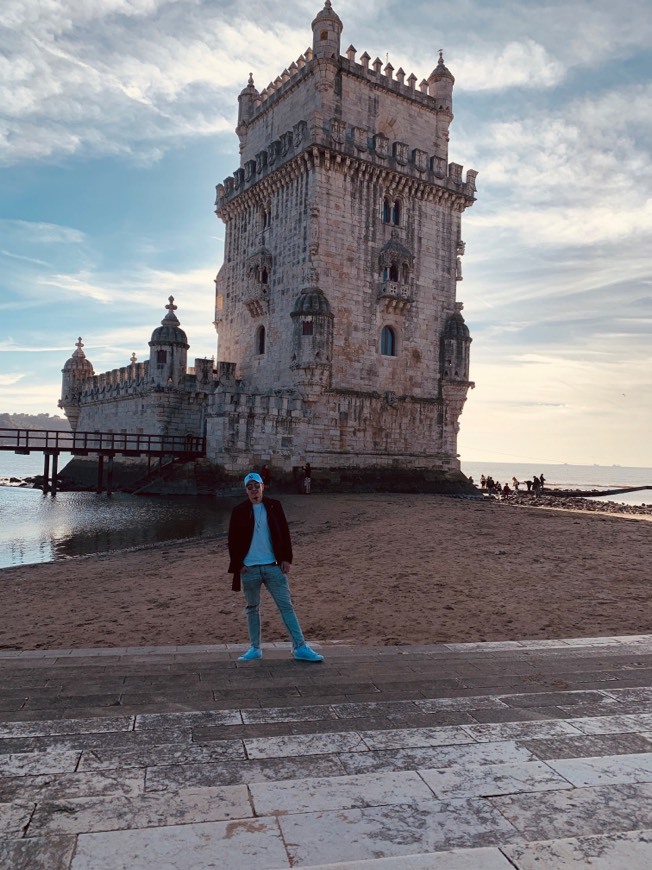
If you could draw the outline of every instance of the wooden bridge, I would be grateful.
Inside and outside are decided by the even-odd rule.
[[[104,490],[104,460],[107,459],[106,489],[109,494],[112,490],[113,460],[116,455],[128,457],[147,456],[149,472],[152,458],[157,458],[160,464],[165,456],[182,462],[206,456],[206,439],[195,436],[177,436],[134,433],[70,432],[54,430],[35,430],[0,428],[0,451],[12,451],[17,454],[27,455],[33,452],[42,452],[44,456],[43,491],[56,493],[59,455],[66,452],[74,456],[98,456],[98,474],[97,493]]]

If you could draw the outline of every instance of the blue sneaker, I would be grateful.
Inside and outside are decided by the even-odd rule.
[[[261,648],[252,647],[242,655],[238,657],[238,661],[244,662],[262,659],[263,655]]]
[[[310,662],[322,662],[325,658],[313,650],[305,643],[301,646],[296,648],[293,655],[296,660]]]

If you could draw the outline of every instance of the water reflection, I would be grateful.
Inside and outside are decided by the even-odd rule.
[[[110,496],[91,493],[59,493],[54,499],[35,490],[0,488],[0,567],[50,561],[161,542],[171,539],[212,536],[226,532],[231,506],[226,501],[213,498],[183,498],[139,497],[122,494]]]

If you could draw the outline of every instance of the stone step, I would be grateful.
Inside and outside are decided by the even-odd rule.
[[[459,649],[441,645],[427,648],[362,650],[323,647],[327,660],[319,665],[291,661],[287,644],[267,650],[264,661],[242,664],[236,661],[240,649],[208,648],[204,651],[88,651],[88,655],[0,654],[0,721],[10,721],[107,716],[151,712],[269,707],[300,707],[321,704],[352,704],[370,701],[393,702],[447,699],[439,708],[409,710],[414,715],[449,717],[456,710],[451,699],[532,694],[530,703],[520,702],[520,718],[535,718],[540,707],[556,706],[555,695],[571,691],[589,693],[586,700],[609,688],[634,688],[648,684],[652,673],[652,653],[635,644],[615,644],[589,648],[557,644],[539,647],[490,645]],[[382,712],[399,715],[400,708],[383,707]]]

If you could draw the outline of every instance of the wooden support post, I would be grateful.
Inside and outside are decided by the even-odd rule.
[[[42,489],[44,493],[47,493],[49,489],[49,477],[50,457],[50,453],[44,452],[44,459],[43,482]]]
[[[100,453],[98,457],[98,470],[97,487],[96,491],[98,494],[103,492],[103,480],[104,460],[104,456]]]
[[[113,477],[114,455],[110,454],[108,458],[107,469],[107,495],[112,495]]]
[[[52,456],[52,476],[51,491],[52,495],[55,495],[57,490],[58,460],[59,452],[55,452]]]

